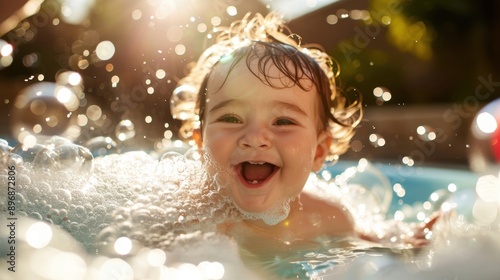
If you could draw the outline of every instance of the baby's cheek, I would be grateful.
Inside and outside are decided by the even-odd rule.
[[[282,149],[286,154],[287,156],[293,160],[300,162],[309,162],[314,156],[314,148],[311,142],[303,138],[297,137],[297,141],[292,142],[284,144]]]

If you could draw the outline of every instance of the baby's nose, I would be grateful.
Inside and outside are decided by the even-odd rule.
[[[272,133],[269,129],[263,126],[254,126],[248,128],[243,135],[239,140],[239,147],[243,148],[266,149],[272,147],[272,137],[273,139]]]

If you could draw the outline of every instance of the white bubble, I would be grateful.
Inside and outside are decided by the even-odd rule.
[[[450,183],[448,186],[448,191],[452,192],[452,193],[456,191],[457,191],[457,185],[453,183]]]
[[[132,242],[129,238],[125,237],[121,237],[117,239],[114,244],[114,249],[117,254],[122,255],[126,255],[130,253],[132,248]]]
[[[419,138],[424,141],[432,141],[436,139],[437,135],[435,131],[435,129],[430,126],[426,125],[421,125],[419,126],[418,126],[416,131],[418,135]]]
[[[237,15],[237,8],[234,6],[228,6],[226,9],[226,13],[227,11],[228,15],[233,16]]]
[[[206,24],[205,23],[201,23],[199,24],[198,24],[197,28],[198,32],[202,33],[207,31],[208,28]]]
[[[217,26],[221,24],[221,20],[220,17],[216,16],[215,16],[211,18],[211,22],[213,26]]]
[[[66,252],[61,252],[50,258],[49,267],[51,267],[50,271],[52,272],[50,279],[57,280],[61,280],[72,279],[76,280],[80,279],[84,279],[85,275],[87,271],[87,267],[85,261],[78,255],[74,253]]]
[[[487,202],[500,202],[500,178],[497,177],[492,175],[486,175],[479,178],[476,184],[476,191],[479,197],[483,200]]]
[[[113,43],[110,41],[103,41],[99,43],[96,48],[96,54],[99,59],[104,61],[107,60],[111,59],[114,55],[115,51],[115,47]]]
[[[163,265],[166,260],[166,255],[164,251],[159,249],[154,249],[150,251],[149,251],[147,255],[147,260],[150,265],[154,267],[159,267]]]
[[[486,134],[492,133],[497,129],[498,125],[496,120],[494,116],[491,114],[487,112],[481,112],[476,118],[476,122],[478,129],[482,132]]]
[[[385,146],[386,142],[385,139],[379,134],[373,133],[369,135],[369,140],[371,144],[375,147],[380,147]]]
[[[390,92],[387,91],[383,93],[382,98],[383,100],[387,102],[387,101],[391,100],[392,96]]]
[[[473,216],[476,223],[481,226],[488,226],[492,224],[496,219],[498,214],[498,204],[496,203],[487,202],[479,199],[474,202],[473,206],[472,211]]]
[[[142,11],[138,9],[137,9],[133,11],[131,15],[132,17],[132,19],[137,20],[139,20],[142,16]]]
[[[31,148],[35,146],[37,142],[37,141],[36,137],[30,134],[23,138],[23,147],[26,148]]]
[[[86,112],[86,116],[87,114],[88,119],[95,121],[102,117],[102,112],[101,108],[97,105],[91,105],[87,108]]]
[[[201,274],[198,268],[198,267],[193,264],[189,263],[181,263],[177,269],[177,279],[184,279],[197,280],[201,280],[202,278]]]
[[[175,46],[175,52],[177,55],[181,55],[185,54],[186,50],[186,49],[185,45],[181,44],[179,44]]]
[[[166,77],[166,73],[165,70],[161,69],[159,69],[155,72],[157,73],[155,74],[158,79],[162,79]]]
[[[221,263],[217,262],[215,262],[203,261],[198,264],[198,267],[200,271],[204,277],[204,279],[211,279],[216,280],[221,279],[224,277],[225,271],[224,267]]]
[[[13,47],[12,45],[7,43],[3,40],[0,40],[0,55],[5,57],[10,56],[13,52]]]
[[[56,93],[56,97],[58,101],[64,104],[70,101],[73,94],[72,93],[68,88],[60,88]]]
[[[28,244],[34,248],[40,249],[48,245],[50,242],[52,238],[52,229],[46,223],[42,222],[37,222],[30,225],[30,226],[26,232],[26,240]]]
[[[375,89],[374,87],[373,93],[375,97],[382,97],[383,93],[384,93],[384,89],[381,87],[376,87]]]
[[[107,259],[104,263],[100,268],[98,274],[98,280],[120,279],[121,280],[134,280],[134,271],[128,263],[121,259],[114,258],[112,259]]]
[[[332,14],[331,14],[327,16],[326,20],[328,24],[333,25],[337,23],[338,21],[338,17],[336,15]]]

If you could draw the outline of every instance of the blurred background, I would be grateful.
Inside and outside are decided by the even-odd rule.
[[[161,153],[177,145],[179,123],[170,116],[170,97],[179,79],[186,75],[190,65],[212,41],[212,31],[244,16],[247,12],[267,14],[271,10],[283,13],[291,30],[302,37],[302,44],[319,43],[340,65],[339,86],[350,93],[363,95],[365,117],[349,150],[341,159],[367,159],[409,165],[442,165],[468,168],[470,149],[479,144],[470,133],[474,116],[482,107],[500,96],[500,2],[495,0],[272,0],[29,0],[10,1],[0,0],[0,138],[6,139],[12,147],[20,142],[33,146],[39,135],[61,135],[90,148],[95,155],[141,149]]]

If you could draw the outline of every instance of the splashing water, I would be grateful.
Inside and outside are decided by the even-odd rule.
[[[217,180],[206,171],[206,165],[210,160],[206,153],[197,149],[188,150],[184,155],[168,151],[157,160],[141,151],[93,157],[91,150],[60,137],[37,140],[37,145],[10,147],[5,140],[0,140],[1,179],[6,182],[7,166],[16,166],[16,210],[20,220],[24,216],[46,222],[37,224],[30,219],[23,224],[32,225],[24,230],[20,242],[26,242],[22,250],[38,258],[48,258],[72,268],[74,279],[93,279],[120,272],[123,279],[146,278],[158,278],[162,275],[170,275],[174,279],[195,275],[200,279],[230,279],[242,273],[250,279],[256,279],[240,261],[234,241],[217,232],[217,224],[227,221],[244,219],[262,219],[269,224],[275,224],[288,216],[289,202],[284,202],[268,213],[246,213],[238,209],[220,186],[216,185]],[[414,229],[408,224],[382,221],[389,206],[386,201],[390,195],[380,174],[366,163],[362,163],[353,171],[347,170],[335,178],[323,174],[323,178],[310,176],[304,191],[335,201],[343,200],[358,220],[357,225],[361,230],[372,230],[394,253],[403,240]],[[345,240],[324,239],[308,249],[301,249],[262,264],[282,276],[312,279],[347,266],[361,256],[378,255],[386,251],[373,250],[373,245]],[[491,201],[491,193],[497,194],[497,177],[486,177],[478,181],[477,194],[460,192],[439,204],[448,208],[434,235],[438,246],[450,247],[450,234],[458,228],[460,232],[475,233],[484,228],[499,228],[498,215],[483,216],[498,199]],[[50,266],[36,269],[36,275],[50,279],[56,270]],[[422,257],[420,264],[429,269],[432,265],[431,253]],[[362,189],[360,176],[372,182],[374,187]],[[83,251],[99,254],[100,262]],[[54,241],[67,239],[68,248]],[[1,188],[0,195],[7,198],[6,189]]]

